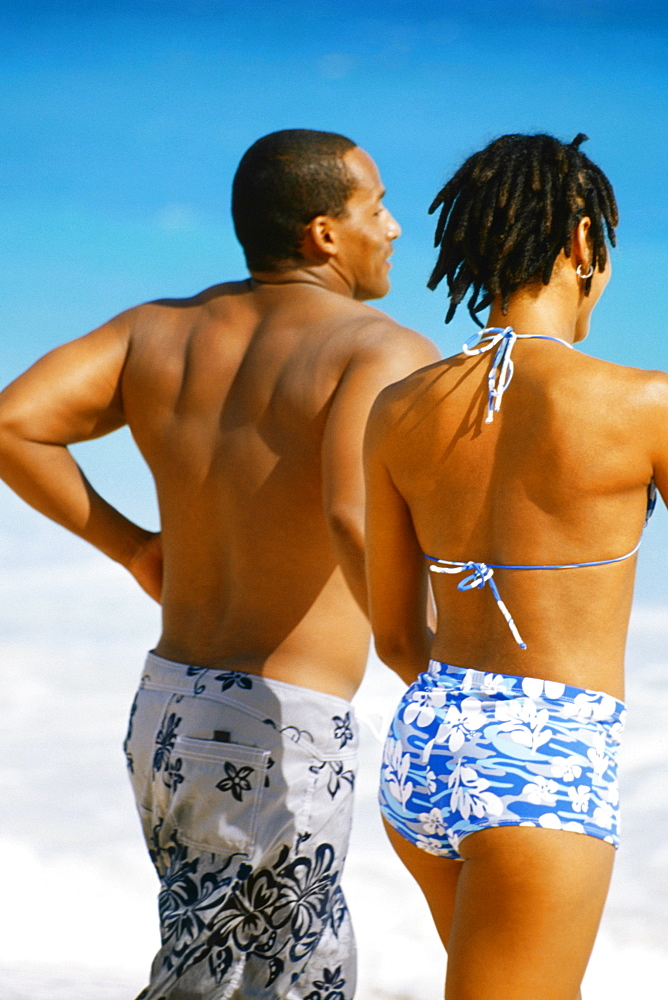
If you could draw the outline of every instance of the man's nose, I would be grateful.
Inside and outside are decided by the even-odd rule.
[[[389,217],[388,235],[390,239],[394,240],[400,236],[402,232],[401,226],[391,213],[388,213]]]

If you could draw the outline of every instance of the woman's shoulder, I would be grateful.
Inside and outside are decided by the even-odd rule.
[[[376,402],[379,409],[401,407],[409,401],[413,403],[444,381],[457,359],[456,357],[441,359],[420,368],[409,374],[402,379],[386,387],[380,394]]]
[[[602,386],[607,385],[611,387],[617,386],[627,392],[632,392],[638,396],[638,401],[644,400],[648,403],[664,401],[668,398],[668,373],[658,369],[646,369],[617,363],[582,354],[580,356],[584,363],[584,374],[589,377],[597,376]]]

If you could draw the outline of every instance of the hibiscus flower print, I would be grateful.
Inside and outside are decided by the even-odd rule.
[[[383,779],[387,786],[387,791],[405,807],[413,791],[414,785],[407,777],[411,762],[409,754],[402,754],[400,741],[388,738],[385,749],[383,764]]]
[[[497,704],[495,711],[495,718],[500,721],[499,732],[506,732],[511,740],[531,750],[536,750],[542,745],[550,740],[553,735],[551,730],[543,728],[550,717],[546,709],[538,709],[534,700],[527,698]]]
[[[609,764],[606,743],[604,734],[599,733],[594,735],[593,741],[593,745],[587,752],[587,756],[592,765],[595,775],[600,779],[607,769]]]
[[[551,767],[551,772],[554,777],[559,778],[566,782],[570,782],[575,780],[580,777],[582,770],[579,757],[572,755],[555,762]]]
[[[224,767],[227,777],[218,782],[215,786],[222,791],[231,791],[234,798],[240,802],[243,800],[243,793],[252,789],[252,786],[248,776],[254,773],[255,769],[247,765],[238,768],[232,763],[226,760]]]
[[[166,786],[174,790],[185,780],[182,771],[183,760],[180,756],[174,760],[170,760],[168,775],[164,782]]]
[[[340,748],[346,747],[347,742],[354,740],[354,734],[351,727],[351,721],[350,712],[347,712],[344,717],[338,716],[334,716],[332,720],[334,724],[334,738],[340,741]]]
[[[156,737],[153,760],[153,771],[157,773],[163,768],[167,771],[169,764],[169,758],[175,742],[178,727],[182,720],[175,713],[171,713],[163,722]]]
[[[351,769],[346,770],[343,760],[332,760],[316,764],[310,766],[309,770],[314,774],[326,769],[328,773],[328,779],[327,788],[331,797],[334,798],[341,788],[345,787],[342,782],[346,783],[350,788],[354,788],[355,780],[355,774]]]
[[[442,842],[434,838],[422,835],[418,835],[416,839],[417,846],[428,853],[437,856],[450,856],[451,848],[448,846],[444,846]]]
[[[341,974],[341,966],[337,966],[333,971],[328,968],[324,968],[322,974],[322,978],[313,981],[313,986],[316,988],[306,996],[305,1000],[345,1000],[345,995],[343,991],[346,985],[345,980]]]
[[[445,827],[443,823],[443,815],[441,809],[435,807],[428,813],[421,813],[418,817],[422,827],[427,834],[435,834],[439,836],[443,835],[445,831]]]
[[[535,700],[545,698],[554,700],[562,697],[566,686],[563,683],[535,678],[525,677],[522,681],[522,689],[527,696]]]
[[[602,798],[613,806],[618,806],[620,799],[619,786],[616,780],[611,781],[613,782],[606,782],[604,788],[601,793]]]
[[[603,802],[594,810],[593,817],[593,821],[599,826],[605,829],[612,830],[614,825],[614,810],[610,804]]]
[[[280,885],[268,869],[260,869],[238,884],[236,891],[231,894],[217,916],[215,922],[216,939],[220,942],[226,942],[230,937],[240,951],[261,950],[263,942],[269,943],[275,936],[273,927],[282,925],[275,922],[275,912],[281,897]]]
[[[502,675],[494,675],[490,673],[485,673],[483,677],[481,688],[482,692],[487,695],[492,696],[496,695],[503,690],[507,683],[507,678]]]
[[[491,782],[479,775],[473,767],[465,765],[457,764],[449,782],[452,792],[451,804],[452,810],[460,812],[464,819],[468,819],[471,814],[479,818],[486,816],[501,816],[504,810],[503,802],[495,793],[488,791]]]
[[[192,665],[187,667],[186,675],[189,677],[194,677],[193,694],[196,696],[202,694],[206,689],[206,685],[202,681],[205,676],[209,673],[209,668],[203,667],[197,667]]]
[[[253,682],[250,676],[245,673],[237,671],[225,671],[214,678],[221,683],[221,691],[225,691],[235,686],[243,690],[251,690],[253,686]]]
[[[293,938],[297,942],[302,942],[302,949],[293,948],[305,954],[314,946],[321,931],[323,920],[327,917],[329,900],[338,877],[336,871],[331,869],[336,856],[331,844],[320,844],[313,859],[302,856],[279,871],[280,897],[272,913],[272,920],[276,926],[281,926],[289,920]]]
[[[230,881],[229,877],[222,877],[222,871],[212,878],[202,880],[198,874],[199,858],[187,860],[187,852],[182,848],[175,851],[170,865],[164,875],[159,900],[161,930],[164,944],[170,941],[172,955],[187,963],[189,950],[208,926],[212,914],[219,904],[221,895]]]
[[[576,787],[572,787],[568,788],[568,793],[571,800],[574,812],[585,812],[588,808],[591,791],[587,785],[581,784]]]
[[[445,713],[444,722],[440,725],[435,738],[435,743],[446,743],[449,750],[454,753],[460,749],[468,738],[477,730],[485,725],[486,719],[481,707],[480,701],[474,697],[467,697],[461,703],[461,710],[452,704]]]
[[[429,690],[412,692],[410,701],[405,707],[403,713],[403,721],[409,725],[414,723],[420,728],[428,727],[434,721],[436,708],[442,708],[446,700],[446,692],[442,691]]]
[[[572,703],[564,705],[564,712],[567,716],[584,722],[609,719],[616,712],[617,702],[611,696],[594,692],[583,691],[576,696]]]
[[[525,784],[522,793],[522,797],[527,801],[534,804],[556,805],[556,793],[558,792],[559,786],[554,780],[542,778],[536,778],[534,782]]]
[[[561,818],[556,813],[544,813],[538,819],[538,823],[541,828],[567,831],[581,833],[585,833],[583,824],[575,821],[570,821],[562,822]]]

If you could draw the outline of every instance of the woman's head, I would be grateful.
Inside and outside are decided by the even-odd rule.
[[[427,287],[434,289],[445,276],[451,300],[445,322],[449,322],[470,288],[468,309],[477,323],[477,313],[499,300],[505,313],[510,296],[521,287],[536,282],[549,283],[558,255],[571,256],[573,232],[583,218],[589,217],[590,266],[603,272],[608,256],[606,237],[614,247],[618,214],[613,189],[604,174],[578,147],[587,137],[581,133],[568,145],[549,135],[506,134],[469,158],[437,195],[428,211],[440,210],[434,244],[441,249]],[[585,294],[590,293],[591,277],[582,281]]]

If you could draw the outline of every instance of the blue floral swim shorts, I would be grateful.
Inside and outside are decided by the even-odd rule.
[[[469,834],[495,826],[530,826],[578,832],[618,845],[618,808],[617,753],[624,724],[625,705],[610,695],[551,681],[460,668],[431,660],[428,670],[406,691],[396,711],[385,744],[381,776],[380,804],[384,819],[406,839],[431,854],[460,860],[459,843]]]
[[[357,727],[350,702],[320,692],[242,672],[187,666],[149,654],[131,713],[125,752],[145,839],[160,880],[159,911],[162,946],[152,964],[150,983],[137,1000],[353,1000],[357,959],[352,926],[340,882],[350,833],[358,742]]]

